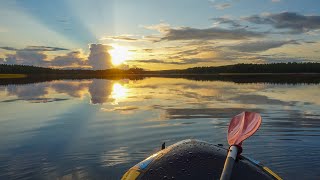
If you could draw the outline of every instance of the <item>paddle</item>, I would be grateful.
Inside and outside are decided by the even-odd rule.
[[[242,148],[241,146],[243,141],[248,138],[256,132],[261,124],[262,118],[261,120],[261,116],[257,113],[253,112],[243,112],[233,117],[229,125],[228,132],[228,142],[230,146],[228,153],[227,158],[225,162],[223,171],[221,175],[220,180],[229,180],[231,176],[233,165],[236,159],[237,155],[241,153],[242,152]]]

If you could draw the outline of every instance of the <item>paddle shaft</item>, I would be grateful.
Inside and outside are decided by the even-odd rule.
[[[237,156],[238,150],[237,146],[231,146],[228,152],[228,153],[224,166],[220,179],[221,180],[229,180],[231,177],[233,166]]]

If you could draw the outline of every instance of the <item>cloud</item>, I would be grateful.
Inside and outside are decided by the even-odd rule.
[[[276,3],[282,1],[280,0],[272,0],[272,2]]]
[[[285,45],[292,44],[299,44],[297,41],[293,40],[289,40],[285,41],[253,41],[245,42],[235,45],[227,47],[230,49],[242,52],[258,52],[265,51],[271,49],[280,47]]]
[[[84,56],[80,51],[72,51],[74,52],[70,52],[64,55],[57,56],[53,59],[50,61],[50,65],[53,66],[65,66],[69,67],[76,66],[81,66],[86,65],[87,61],[87,60]]]
[[[90,44],[90,53],[88,58],[88,62],[90,66],[91,65],[93,69],[105,69],[112,68],[112,61],[110,53],[108,51],[112,49],[112,46],[101,44]]]
[[[1,61],[0,62],[7,64],[21,64],[26,65],[41,66],[48,67],[52,66],[65,67],[75,67],[73,66],[80,67],[86,65],[86,59],[82,56],[85,56],[79,51],[70,52],[64,55],[60,55],[53,58],[53,59],[49,60],[47,54],[45,54],[45,51],[31,51],[23,49],[19,49],[15,51],[15,54],[6,54],[6,58],[5,58]]]
[[[101,38],[100,40],[107,40],[122,41],[138,41],[141,39],[135,38],[134,39],[134,35],[120,35],[118,36],[109,36]]]
[[[64,51],[69,50],[69,49],[58,47],[42,46],[29,46],[24,50],[35,51]]]
[[[170,31],[171,26],[170,28],[170,24],[164,22],[160,22],[162,23],[148,26],[142,26],[146,29],[152,30],[156,30],[160,32],[161,33],[166,33],[169,29]]]
[[[221,3],[223,4],[218,4],[214,5],[215,8],[219,10],[224,10],[222,9],[230,8],[232,5],[229,3]]]
[[[317,58],[299,57],[295,56],[291,56],[287,54],[274,54],[270,55],[260,55],[255,57],[263,60],[264,63],[276,63],[283,62],[281,63],[296,62],[298,63],[303,62],[317,62],[318,60]]]
[[[240,40],[252,38],[262,37],[267,34],[263,32],[256,32],[248,30],[244,28],[239,28],[241,25],[235,21],[227,18],[215,18],[212,20],[216,20],[220,23],[228,24],[232,25],[233,29],[227,29],[215,27],[201,29],[189,27],[172,27],[168,24],[163,22],[159,24],[148,26],[143,26],[144,28],[152,30],[157,30],[161,36],[152,35],[145,38],[151,38],[152,42],[157,42],[167,40],[167,41],[186,40],[202,40],[200,41],[207,40]]]
[[[12,102],[20,101],[22,100],[27,101],[31,103],[44,103],[55,102],[69,100],[65,98],[23,98],[21,99],[13,99],[1,101],[2,102],[7,102],[5,103]]]
[[[130,60],[129,62],[146,63],[150,63],[159,64],[166,64],[170,62],[168,62],[163,60],[155,59],[145,59],[143,60]]]
[[[42,66],[46,66],[48,62],[46,59],[47,59],[47,55],[45,53],[37,51],[25,51],[24,49],[22,50],[18,50],[14,53],[16,54],[7,54],[5,59],[5,63],[8,64],[22,64],[27,65]]]
[[[240,40],[257,37],[262,37],[265,35],[264,33],[249,31],[243,28],[233,29],[225,29],[213,27],[214,28],[201,29],[186,27],[180,27],[182,28],[167,29],[164,34],[164,37],[161,38],[161,40],[175,41],[176,40]]]
[[[211,18],[211,20],[217,21],[213,24],[215,25],[222,24],[226,24],[231,26],[232,27],[238,28],[242,26],[239,22],[236,21],[229,18],[224,17],[221,17],[217,18]]]
[[[67,50],[63,48],[44,46],[29,46],[23,49],[18,49],[10,47],[0,47],[6,50],[15,51],[15,54],[6,54],[6,58],[0,59],[0,63],[11,64],[18,64],[40,66],[48,67],[71,68],[87,68],[91,67],[94,69],[105,69],[112,68],[111,56],[108,51],[112,49],[112,46],[101,44],[90,44],[90,52],[88,57],[80,51],[74,51],[64,54],[49,58],[45,51],[52,51]],[[123,66],[122,68],[128,68]]]
[[[182,65],[195,64],[203,62],[211,62],[213,61],[212,58],[185,58],[178,61],[172,61],[164,60],[154,59],[138,60],[130,60],[133,62],[139,63],[143,63],[160,64],[165,64],[178,65]]]
[[[312,30],[316,30],[320,29],[320,16],[310,15],[303,15],[293,12],[281,12],[283,13],[279,13],[260,15],[255,15],[243,18],[243,20],[256,24],[261,24],[270,25],[277,29],[286,29],[290,30],[289,33],[295,34],[299,33],[308,32]]]
[[[43,46],[27,46],[27,47],[23,49],[19,49],[11,47],[0,47],[2,49],[10,51],[16,51],[20,50],[25,51],[65,51],[70,49],[68,49],[59,47]]]
[[[10,51],[17,51],[18,49],[11,47],[0,47],[2,49]]]

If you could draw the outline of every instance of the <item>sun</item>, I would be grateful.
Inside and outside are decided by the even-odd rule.
[[[116,66],[123,64],[127,59],[128,61],[129,55],[129,53],[127,48],[122,46],[117,45],[113,45],[113,49],[109,51],[110,54],[112,58],[112,64]]]

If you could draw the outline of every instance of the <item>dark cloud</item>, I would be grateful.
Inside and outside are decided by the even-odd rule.
[[[90,53],[88,58],[88,62],[90,66],[91,65],[93,69],[107,69],[112,67],[112,61],[111,56],[108,51],[112,49],[112,47],[107,45],[101,44],[90,44]]]
[[[59,47],[43,46],[27,46],[27,47],[23,49],[19,49],[11,47],[0,47],[2,49],[12,51],[61,51],[70,50],[68,49]]]
[[[244,42],[236,45],[230,46],[227,48],[234,50],[242,52],[258,52],[265,51],[271,49],[280,47],[285,45],[292,44],[299,44],[297,41],[293,40],[288,40],[286,41],[256,41]]]
[[[264,61],[264,63],[282,63],[295,62],[299,63],[304,62],[314,62],[318,60],[317,58],[298,57],[294,57],[289,55],[283,54],[274,54],[270,55],[262,55],[256,56],[257,60],[258,58]]]
[[[164,37],[161,38],[161,40],[164,40],[172,41],[177,40],[238,40],[247,39],[255,37],[262,37],[266,34],[259,32],[255,32],[244,29],[245,28],[231,29],[213,28],[201,29],[186,27],[181,27],[183,28],[167,29],[164,34]]]
[[[29,47],[25,48],[25,50],[36,51],[64,51],[69,50],[69,49],[58,47],[42,46],[27,46]]]
[[[270,25],[277,29],[289,29],[291,34],[292,33],[299,33],[308,32],[308,31],[320,29],[320,16],[310,15],[303,15],[293,12],[281,12],[283,13],[278,13],[263,15],[255,15],[243,18],[245,20],[252,23],[257,24],[263,24]]]
[[[5,63],[8,64],[20,64],[29,65],[42,66],[46,66],[48,65],[48,61],[46,61],[47,57],[47,56],[45,53],[37,51],[32,51],[18,50],[14,53],[16,54],[7,54],[5,59]]]
[[[206,62],[213,62],[213,59],[211,58],[184,58],[186,59],[181,59],[183,60],[179,63],[182,64],[194,64]]]
[[[164,60],[154,59],[138,60],[132,60],[133,62],[144,63],[160,64],[164,64],[179,65],[196,64],[202,62],[210,62],[214,61],[210,58],[185,58],[178,61],[172,61]]]
[[[163,60],[155,59],[146,59],[144,60],[131,60],[130,62],[147,63],[155,63],[164,64],[169,63]]]
[[[150,53],[154,52],[153,51],[153,49],[149,49],[147,48],[148,49],[143,49],[143,51]]]
[[[18,49],[11,47],[0,47],[2,49],[12,51],[17,51]]]
[[[236,28],[238,28],[242,26],[238,21],[228,18],[222,17],[218,17],[220,18],[212,18],[210,19],[215,21],[215,24],[226,24]]]
[[[64,54],[66,55],[57,56],[52,60],[50,62],[51,66],[80,66],[85,65],[87,64],[85,57],[84,59],[80,51],[75,51]]]
[[[2,101],[0,101],[6,103],[10,102],[14,102],[23,100],[26,101],[33,103],[47,103],[51,102],[64,101],[69,99],[63,98],[31,98],[29,99],[13,99]]]
[[[317,41],[304,41],[304,43],[312,44],[319,43]]]

